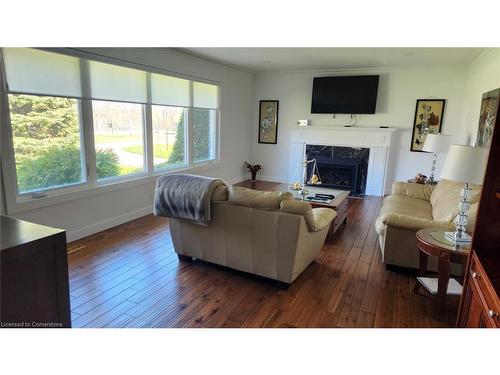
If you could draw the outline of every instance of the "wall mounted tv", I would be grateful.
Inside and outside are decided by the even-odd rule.
[[[311,113],[328,114],[375,114],[378,87],[379,75],[371,75],[369,76],[346,76],[324,77],[315,77],[313,83]]]

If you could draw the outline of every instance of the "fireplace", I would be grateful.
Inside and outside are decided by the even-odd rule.
[[[338,146],[306,145],[306,156],[308,160],[312,159],[316,159],[318,169],[322,183],[322,188],[330,188],[340,190],[350,190],[352,196],[365,195],[368,169],[368,163],[370,148],[362,148]],[[309,169],[308,175],[312,172]],[[313,168],[311,164],[309,168]]]

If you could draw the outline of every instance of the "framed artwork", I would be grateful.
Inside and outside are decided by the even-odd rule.
[[[476,146],[483,147],[489,147],[491,144],[491,140],[496,119],[499,107],[500,88],[487,92],[482,95],[482,99],[481,103],[480,112],[479,122],[476,140]]]
[[[278,115],[279,101],[275,100],[261,100],[259,103],[259,127],[258,142],[266,144],[277,144],[278,126]]]
[[[423,145],[427,134],[436,134],[441,132],[442,123],[445,104],[445,99],[417,99],[412,135],[411,150],[412,151],[422,152]]]

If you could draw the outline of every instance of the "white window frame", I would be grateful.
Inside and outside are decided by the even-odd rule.
[[[12,132],[6,82],[2,82],[0,86],[0,114],[1,132],[0,136],[2,153],[1,162],[7,213],[12,214],[88,197],[111,191],[115,191],[145,184],[152,184],[160,174],[184,172],[194,173],[215,168],[220,165],[220,150],[221,86],[219,82],[178,74],[158,68],[129,62],[76,50],[46,48],[47,51],[75,56],[79,58],[83,98],[90,98],[90,84],[88,64],[89,59],[121,66],[147,71],[148,104],[143,104],[143,143],[145,155],[144,171],[124,176],[119,176],[98,180],[96,169],[96,156],[93,121],[92,99],[85,99],[77,98],[79,111],[81,151],[84,171],[84,181],[69,185],[42,190],[42,194],[18,193]],[[157,73],[190,80],[190,105],[187,109],[186,137],[186,165],[178,168],[164,168],[160,170],[155,170],[153,160],[152,108],[151,98],[151,73]],[[213,138],[214,146],[214,159],[193,163],[192,144],[193,81],[212,84],[218,86],[218,106],[215,110],[216,116],[215,133]]]

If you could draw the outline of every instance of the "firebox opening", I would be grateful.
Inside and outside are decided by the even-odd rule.
[[[364,148],[337,146],[306,145],[306,156],[308,160],[312,159],[316,159],[318,168],[322,183],[322,188],[328,188],[340,190],[351,190],[350,196],[360,196],[365,195],[367,178],[369,153],[370,149]]]

